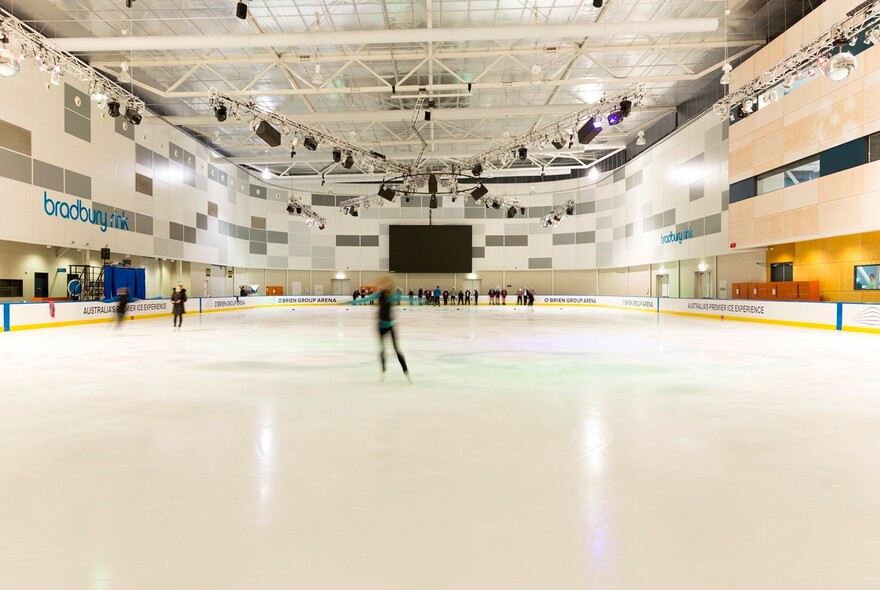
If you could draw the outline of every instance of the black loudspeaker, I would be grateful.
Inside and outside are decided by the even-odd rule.
[[[248,7],[246,3],[240,0],[236,7],[236,17],[242,20],[246,20],[248,12]]]
[[[262,120],[256,130],[256,135],[271,147],[278,147],[281,143],[281,133],[276,129],[267,121]]]
[[[109,260],[111,255],[110,249],[108,248],[101,248],[100,252],[101,256],[101,260]]]
[[[598,128],[594,125],[595,119],[591,117],[578,131],[578,140],[580,144],[589,144],[594,139],[595,139],[602,130],[601,127]]]
[[[433,173],[429,175],[428,184],[428,191],[431,195],[435,195],[438,191],[438,182],[436,177]]]

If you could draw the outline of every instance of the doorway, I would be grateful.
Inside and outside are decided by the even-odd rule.
[[[34,275],[34,298],[49,298],[49,288],[48,273],[42,272],[36,272]]]
[[[711,271],[698,272],[700,271],[694,273],[695,295],[696,298],[712,298],[712,288]]]
[[[784,262],[782,263],[772,263],[771,265],[770,278],[771,282],[786,282],[793,281],[793,262]]]
[[[476,290],[481,294],[485,294],[481,286],[481,279],[466,279],[462,281],[462,289],[466,291],[470,290],[472,294]]]
[[[350,279],[331,279],[331,295],[350,295],[352,292],[351,283]]]
[[[656,296],[663,297],[669,297],[669,275],[665,274],[657,274],[656,277],[656,285],[655,292]]]

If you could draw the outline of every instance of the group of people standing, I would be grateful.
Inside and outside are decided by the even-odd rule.
[[[479,293],[476,289],[472,290],[457,290],[453,287],[449,290],[441,290],[438,285],[434,289],[426,288],[419,288],[417,292],[411,289],[409,293],[410,304],[415,303],[415,298],[417,294],[419,304],[427,304],[437,306],[441,305],[441,300],[443,305],[455,304],[462,305],[478,304]]]
[[[535,300],[535,290],[532,288],[521,288],[516,293],[516,305],[533,305]],[[488,294],[490,301],[490,305],[506,305],[506,301],[509,294],[506,289],[489,289]]]

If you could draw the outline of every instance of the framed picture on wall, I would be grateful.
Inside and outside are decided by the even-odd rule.
[[[880,289],[878,285],[878,278],[880,278],[880,265],[862,265],[854,267],[854,290],[867,290],[865,289],[875,290]]]

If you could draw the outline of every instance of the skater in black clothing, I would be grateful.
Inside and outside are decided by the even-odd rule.
[[[187,300],[186,290],[183,287],[182,283],[178,283],[171,296],[173,317],[174,319],[174,330],[179,331],[182,326],[182,316],[185,312],[185,308],[184,305]]]
[[[393,347],[406,378],[411,381],[406,362],[404,357],[397,345],[393,327],[395,323],[391,316],[392,303],[400,301],[400,292],[396,290],[393,281],[388,277],[384,277],[379,280],[372,294],[352,304],[361,304],[377,300],[379,304],[379,323],[380,361],[383,381],[385,373],[384,336],[390,335]]]
[[[117,316],[117,328],[125,318],[125,315],[129,301],[129,289],[124,287],[118,290],[118,302],[116,310]]]

